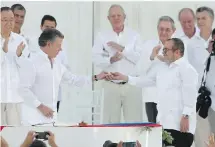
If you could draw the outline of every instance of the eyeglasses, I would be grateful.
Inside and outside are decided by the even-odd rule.
[[[163,32],[170,33],[172,30],[168,28],[158,28],[158,31]]]
[[[174,49],[163,48],[163,52],[165,53],[169,51],[169,50],[173,50]]]
[[[9,20],[3,19],[1,19],[1,22],[7,22],[5,23],[11,22],[9,23],[14,22],[14,19]]]

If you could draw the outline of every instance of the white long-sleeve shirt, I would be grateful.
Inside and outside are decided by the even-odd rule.
[[[88,85],[92,83],[92,77],[78,76],[74,75],[69,71],[65,67],[63,64],[56,60],[53,63],[53,69],[47,55],[41,50],[36,53],[31,54],[30,60],[26,61],[23,65],[20,70],[20,83],[19,94],[23,97],[24,101],[23,108],[23,124],[28,124],[32,125],[37,124],[54,122],[56,119],[56,109],[59,86],[61,82],[66,82],[73,85],[81,87],[82,86]],[[41,103],[49,107],[55,111],[53,118],[48,118],[43,115],[37,108]]]
[[[152,68],[153,68],[152,65],[153,61],[151,59],[150,61],[150,56],[153,50],[153,48],[157,46],[157,45],[161,45],[161,48],[159,52],[159,55],[162,55],[163,50],[163,46],[162,42],[156,39],[152,40],[148,40],[143,43],[143,47],[142,50],[141,57],[137,65],[137,69],[138,73],[140,73],[141,76],[146,76],[151,67]],[[152,102],[157,103],[156,86],[152,86],[150,87],[146,87],[142,88],[142,98],[143,102]],[[162,62],[161,60],[160,62]]]
[[[93,51],[93,63],[98,67],[105,71],[110,72],[119,72],[136,76],[137,74],[135,68],[136,64],[139,60],[142,48],[142,43],[140,35],[138,33],[127,27],[124,27],[124,31],[122,32],[118,35],[112,30],[105,31],[101,32],[99,32],[94,42]],[[115,54],[117,50],[108,46],[107,43],[111,41],[115,42],[117,43],[125,47],[125,48],[122,53],[124,57],[119,61],[115,62],[111,64],[110,62],[110,58],[115,55]]]
[[[1,96],[0,103],[19,103],[23,101],[23,100],[19,95],[17,90],[19,81],[19,69],[20,65],[24,59],[24,58],[28,58],[29,54],[28,46],[24,38],[21,36],[15,33],[11,32],[9,39],[8,46],[8,51],[6,54],[3,50],[3,48],[5,41],[5,39],[1,37],[0,36],[1,40]],[[20,57],[18,57],[16,53],[17,49],[17,48],[22,41],[25,45],[25,47]]]
[[[212,104],[211,108],[215,111],[215,56],[212,56],[211,58],[210,69],[207,75],[206,80],[206,87],[210,90],[211,94]]]
[[[203,72],[205,68],[205,64],[209,56],[209,52],[205,49],[208,47],[209,39],[206,42],[200,35],[200,31],[196,26],[196,31],[194,35],[190,38],[186,36],[186,34],[182,31],[175,34],[175,37],[182,39],[185,45],[187,50],[187,54],[188,60],[193,67],[195,68],[199,75],[199,82],[198,87],[200,87],[201,81],[203,74]]]
[[[68,47],[64,40],[62,43],[62,49],[56,57],[56,61],[57,60],[63,64],[67,69],[70,69],[68,60],[67,55],[67,49]],[[29,48],[32,53],[34,53],[40,51],[39,45],[38,42],[38,37],[34,37],[36,36],[30,38],[28,42],[29,42]],[[62,88],[60,85],[59,90],[58,97],[58,101],[61,101],[62,99]]]
[[[206,67],[206,62],[209,56],[209,52],[206,49],[205,42],[200,38],[195,40],[190,41],[190,43],[188,45],[188,60],[193,67],[195,68],[199,75],[199,81],[198,86],[199,88],[202,80],[202,79],[205,67]]]
[[[183,30],[175,30],[177,31],[173,34],[172,38],[178,38],[182,40],[185,45],[189,44],[190,41],[194,40],[199,39],[200,33],[200,31],[197,26],[195,29],[195,34],[190,38],[185,34]]]
[[[139,77],[133,77],[129,76],[129,84],[138,86],[139,87],[143,87],[156,85],[157,91],[157,96],[158,104],[157,106],[158,110],[158,114],[157,121],[162,125],[164,129],[172,129],[180,131],[180,122],[183,114],[185,115],[189,115],[189,132],[194,134],[196,126],[196,102],[198,91],[197,87],[198,81],[198,74],[195,69],[191,66],[187,60],[183,58],[179,58],[181,59],[177,60],[169,65],[165,63],[159,62],[159,64],[156,63],[154,68],[151,68],[147,76]],[[153,62],[158,62],[157,59]]]

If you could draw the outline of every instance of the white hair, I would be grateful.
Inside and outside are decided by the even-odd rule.
[[[108,16],[110,16],[110,10],[115,7],[119,7],[122,11],[125,17],[125,15],[126,15],[124,10],[122,6],[117,4],[112,4],[114,5],[111,5],[108,11]]]

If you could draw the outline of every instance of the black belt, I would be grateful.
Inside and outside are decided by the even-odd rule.
[[[112,81],[111,82],[116,84],[123,85],[127,83],[128,82],[122,82],[116,83]]]

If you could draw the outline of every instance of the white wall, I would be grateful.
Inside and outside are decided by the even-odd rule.
[[[58,24],[57,28],[65,34],[66,38],[66,42],[69,47],[67,48],[68,54],[69,62],[75,74],[76,73],[86,75],[92,75],[92,65],[91,52],[93,39],[96,33],[100,30],[111,27],[107,19],[108,8],[109,8],[111,4],[121,4],[125,10],[127,15],[126,24],[136,30],[141,34],[143,40],[157,38],[157,34],[156,27],[158,18],[163,15],[168,15],[172,17],[175,21],[178,30],[180,29],[180,25],[177,18],[179,10],[184,7],[191,7],[194,11],[200,6],[208,6],[215,10],[215,2],[211,1],[212,2],[187,2],[183,1],[179,2],[163,2],[159,1],[155,2],[150,1],[140,2],[82,2],[50,2],[46,1],[34,2],[18,1],[27,9],[27,13],[25,21],[23,28],[26,33],[34,36],[40,34],[40,29],[39,29],[42,16],[46,14],[53,15],[57,20]],[[1,6],[10,6],[16,2],[11,1],[9,2],[3,0]],[[101,89],[100,81],[95,84],[96,89]],[[64,91],[64,97],[68,96],[68,89]],[[94,67],[94,73],[98,73],[100,70]],[[70,88],[69,91],[75,91],[77,88]],[[90,85],[87,89],[91,89]],[[75,97],[73,101],[77,100]],[[86,99],[90,101],[90,98]],[[215,28],[215,22],[214,25]]]

